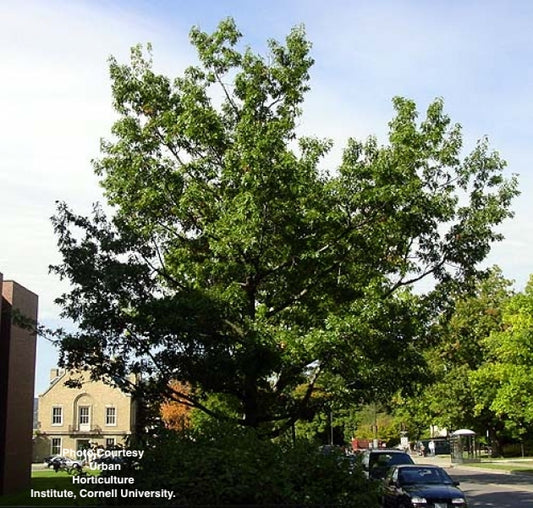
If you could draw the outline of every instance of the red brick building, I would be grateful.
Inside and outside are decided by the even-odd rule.
[[[15,493],[30,487],[32,448],[32,431],[35,369],[36,337],[32,330],[16,325],[16,315],[37,322],[38,296],[16,282],[4,280],[0,272],[0,448],[0,495]]]

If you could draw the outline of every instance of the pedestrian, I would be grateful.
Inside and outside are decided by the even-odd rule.
[[[430,456],[434,457],[435,455],[435,442],[432,440],[431,440],[428,445],[428,447],[430,452]]]

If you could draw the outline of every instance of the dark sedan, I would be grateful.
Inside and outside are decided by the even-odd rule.
[[[390,469],[385,479],[383,503],[384,508],[410,508],[414,507],[427,508],[467,508],[467,501],[463,492],[457,488],[459,482],[454,482],[441,467],[429,465],[399,465]]]
[[[367,477],[373,479],[381,479],[385,477],[390,468],[395,465],[404,464],[414,464],[414,462],[408,453],[395,449],[370,449],[363,452],[362,461],[363,468]]]

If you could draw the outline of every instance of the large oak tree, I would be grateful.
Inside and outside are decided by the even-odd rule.
[[[188,393],[175,393],[176,398],[216,416],[275,433],[307,415],[314,388],[326,379],[346,390],[364,388],[375,396],[394,391],[418,361],[425,320],[430,318],[432,294],[445,294],[446,285],[459,286],[472,276],[498,236],[494,228],[510,215],[509,205],[516,192],[516,181],[503,178],[504,161],[482,139],[470,155],[462,158],[461,126],[451,123],[440,100],[433,101],[421,123],[413,101],[395,97],[388,144],[380,147],[375,138],[348,141],[340,167],[327,171],[318,167],[331,145],[329,140],[298,136],[297,131],[304,95],[309,90],[310,46],[301,27],[292,30],[283,44],[270,40],[268,55],[262,56],[240,46],[241,35],[232,20],[224,20],[212,35],[195,28],[190,33],[200,61],[173,80],[153,71],[150,53],[134,47],[129,66],[110,61],[114,106],[119,116],[95,166],[111,212],[96,206],[91,216],[79,216],[61,202],[53,221],[63,262],[52,269],[72,285],[59,300],[65,316],[78,324],[76,333],[61,333],[59,340],[64,365],[91,369],[93,375],[121,382],[129,371],[143,373],[143,382],[135,390],[149,397],[168,396],[172,380],[191,386]],[[435,288],[427,295],[410,291],[414,283],[430,277]],[[211,393],[233,410],[223,411],[205,403]]]

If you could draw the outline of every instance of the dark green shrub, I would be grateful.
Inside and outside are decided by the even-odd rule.
[[[378,506],[377,486],[365,479],[358,462],[352,470],[350,462],[342,455],[337,453],[325,455],[304,441],[292,444],[276,443],[258,437],[254,431],[215,425],[207,434],[206,429],[201,433],[192,431],[187,433],[165,432],[158,436],[146,450],[140,468],[136,473],[135,488],[149,490],[168,489],[176,493],[175,504],[198,505],[346,505],[370,508]]]

